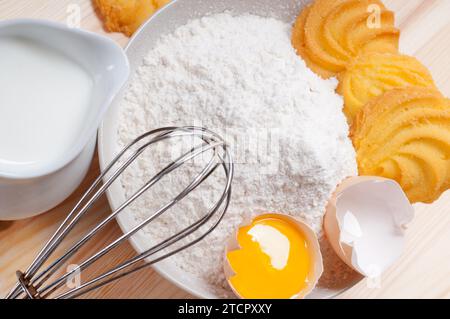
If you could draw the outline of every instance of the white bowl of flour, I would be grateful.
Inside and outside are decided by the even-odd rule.
[[[348,176],[357,174],[354,150],[348,137],[348,127],[342,111],[343,100],[334,92],[337,80],[323,80],[310,71],[296,54],[290,43],[290,26],[303,5],[310,1],[288,0],[179,0],[173,2],[150,19],[131,40],[126,50],[131,63],[132,75],[128,85],[114,103],[104,121],[99,134],[99,150],[101,166],[105,167],[122,147],[142,133],[159,127],[191,125],[205,126],[225,137],[232,146],[236,163],[233,194],[229,209],[221,225],[205,241],[156,265],[157,271],[182,288],[200,298],[233,297],[222,272],[222,256],[228,238],[243,220],[255,214],[270,212],[285,213],[304,220],[320,234],[325,206],[337,184]],[[174,212],[157,220],[132,238],[132,245],[139,253],[167,237],[171,230],[186,226],[205,211],[214,192],[223,185],[213,178],[207,188],[189,198],[190,202],[180,204]],[[143,157],[107,192],[111,208],[116,208],[140,186],[156,170],[164,163],[163,152],[154,152],[154,157]],[[360,279],[345,268],[322,240],[325,268],[329,273],[309,297],[315,298],[332,297]],[[118,216],[117,220],[123,231],[127,231],[167,201],[177,189],[167,186],[146,195]]]

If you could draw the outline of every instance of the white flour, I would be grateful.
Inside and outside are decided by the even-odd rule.
[[[231,205],[223,222],[206,240],[172,258],[178,266],[208,285],[214,291],[224,295],[229,293],[222,270],[222,258],[227,240],[244,218],[263,212],[281,212],[302,218],[320,233],[325,205],[336,185],[345,177],[357,174],[354,150],[348,137],[348,127],[342,111],[343,101],[335,92],[336,80],[323,80],[310,71],[296,54],[290,43],[290,25],[277,20],[248,15],[236,17],[226,14],[220,14],[193,21],[177,29],[174,33],[161,38],[140,67],[121,106],[119,134],[121,147],[148,130],[166,126],[203,125],[224,136],[233,146],[234,155],[237,161]],[[206,212],[223,187],[223,179],[219,175],[208,180],[206,186],[199,189],[178,205],[176,209],[160,218],[144,231],[150,242],[163,239],[175,230],[188,225]],[[137,220],[141,221],[173,196],[193,175],[196,164],[175,174],[176,178],[167,180],[163,186],[148,193],[129,209]],[[169,161],[167,150],[159,149],[140,158],[138,163],[129,169],[121,180],[128,197],[156,171]]]

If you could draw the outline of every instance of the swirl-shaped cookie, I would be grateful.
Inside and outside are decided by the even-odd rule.
[[[394,15],[392,11],[387,10],[379,0],[318,0],[302,10],[294,26],[292,36],[292,42],[298,53],[312,70],[321,76],[327,78],[343,71],[350,60],[364,52],[398,52],[399,31],[394,25]],[[373,12],[369,9],[373,7],[379,11]],[[373,22],[372,15],[376,17]]]
[[[402,187],[408,196],[411,202],[420,202],[431,203],[450,187],[450,101],[445,98],[437,91],[431,88],[409,87],[389,91],[377,98],[370,101],[358,115],[352,128],[352,138],[357,154],[357,158],[360,174],[382,176],[396,180]]]
[[[378,96],[394,88],[398,88],[411,86],[430,87],[435,87],[432,76],[428,69],[413,57],[398,54],[384,53],[370,53],[359,56],[348,64],[346,70],[339,75],[339,80],[338,93],[343,95],[345,104],[344,111],[350,123],[352,122],[357,114],[362,108],[367,103],[373,98]]]
[[[97,12],[104,22],[105,29],[110,32],[121,32],[130,37],[140,26],[147,19],[157,10],[161,7],[167,4],[170,0],[93,0],[94,6]]]

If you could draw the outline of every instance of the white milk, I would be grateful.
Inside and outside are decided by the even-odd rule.
[[[89,74],[78,64],[59,52],[30,40],[17,37],[0,37],[0,163],[7,164],[20,165],[54,160],[69,150],[75,142],[89,111],[93,80]]]

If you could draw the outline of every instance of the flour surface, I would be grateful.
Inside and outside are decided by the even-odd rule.
[[[222,271],[222,260],[227,239],[244,219],[265,212],[279,212],[302,218],[319,233],[322,226],[322,218],[327,201],[338,183],[348,176],[357,174],[354,150],[348,137],[348,127],[342,111],[342,98],[335,94],[336,79],[324,80],[315,75],[296,54],[290,43],[290,25],[274,19],[248,15],[234,17],[227,14],[219,14],[192,21],[160,39],[137,71],[120,109],[118,134],[120,147],[125,145],[139,135],[149,130],[165,126],[199,125],[205,126],[226,138],[232,147],[236,163],[232,200],[226,216],[218,228],[203,242],[171,258],[181,269],[205,284],[214,292],[224,296],[231,296]],[[175,230],[188,225],[206,212],[223,188],[223,176],[213,176],[207,183],[183,201],[169,213],[159,218],[144,230],[150,244],[164,239]],[[162,183],[160,187],[149,192],[128,210],[139,222],[144,219],[177,193],[195,174],[201,165],[193,163]],[[168,145],[141,157],[123,176],[121,182],[127,196],[131,196],[136,189],[167,163],[171,153]]]

